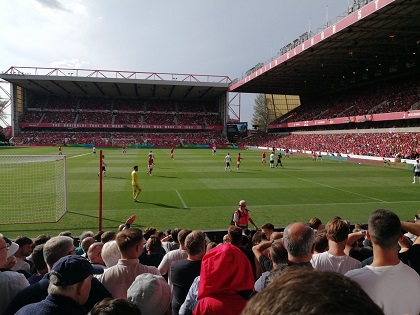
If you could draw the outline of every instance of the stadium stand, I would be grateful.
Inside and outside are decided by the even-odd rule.
[[[185,102],[170,100],[151,101],[119,98],[108,99],[91,97],[87,98],[77,97],[66,97],[38,95],[34,95],[24,112],[19,118],[21,125],[21,132],[13,137],[14,145],[54,145],[58,143],[76,145],[94,144],[98,146],[104,146],[119,145],[118,139],[132,139],[129,145],[176,146],[205,145],[226,145],[228,142],[221,132],[223,128],[220,112],[215,111],[215,106],[201,102]],[[141,133],[125,130],[131,126],[139,126],[144,126]],[[150,126],[165,126],[165,132],[156,129]],[[57,124],[66,124],[62,128],[58,128]],[[206,130],[206,125],[216,129]],[[196,126],[195,131],[191,131],[191,126]],[[108,129],[118,125],[118,129]],[[72,130],[68,130],[67,123]],[[176,126],[181,128],[175,130]]]

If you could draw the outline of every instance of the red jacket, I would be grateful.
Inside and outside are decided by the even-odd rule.
[[[220,314],[239,315],[247,303],[247,300],[237,293],[240,291],[252,292],[254,285],[253,273],[251,265],[247,257],[236,246],[229,244],[223,244],[212,249],[205,255],[202,261],[199,286],[197,299],[198,303],[193,312],[194,315],[222,315]]]

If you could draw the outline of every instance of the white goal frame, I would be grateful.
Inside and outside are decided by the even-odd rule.
[[[0,224],[23,223],[36,223],[57,222],[68,210],[67,175],[66,156],[62,155],[0,155]]]

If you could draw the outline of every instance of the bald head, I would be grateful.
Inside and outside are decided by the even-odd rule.
[[[312,257],[315,239],[315,235],[313,231],[306,223],[301,222],[297,222],[291,224],[286,227],[284,231],[283,236],[284,245],[288,253],[288,257],[290,261],[300,263],[309,262]]]
[[[102,242],[96,242],[92,244],[91,244],[87,252],[87,256],[89,260],[91,263],[104,264],[101,253],[104,245]]]

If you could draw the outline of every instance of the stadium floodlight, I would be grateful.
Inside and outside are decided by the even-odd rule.
[[[0,155],[0,224],[21,223],[29,223],[56,222],[66,213],[68,204],[67,197],[66,157],[62,155],[42,155],[38,156],[32,155],[25,156],[17,155]]]

